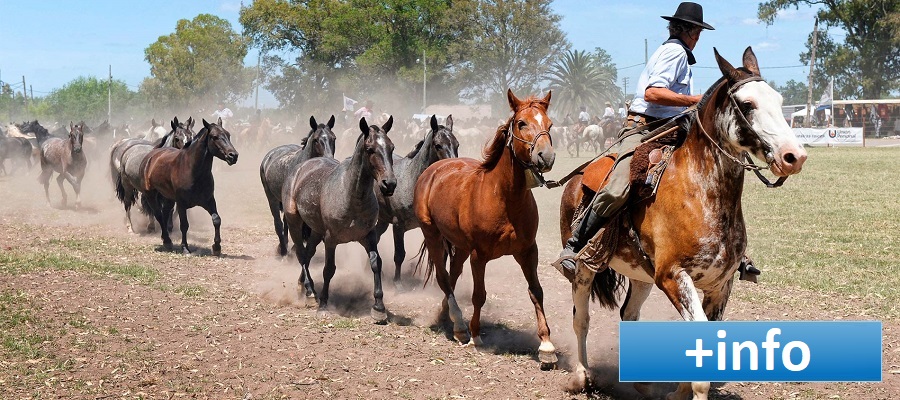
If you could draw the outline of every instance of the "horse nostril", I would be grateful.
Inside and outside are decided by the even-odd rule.
[[[795,163],[797,160],[797,159],[793,153],[786,153],[783,158],[784,158],[784,161],[791,164]]]

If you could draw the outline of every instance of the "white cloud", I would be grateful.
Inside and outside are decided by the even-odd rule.
[[[746,18],[741,21],[741,23],[744,25],[749,25],[754,26],[760,24],[760,20],[756,18]]]
[[[770,51],[777,50],[781,48],[780,44],[766,41],[764,41],[752,46],[756,50]]]
[[[227,1],[221,4],[219,8],[221,12],[226,12],[235,13],[239,12],[241,7],[241,2]]]

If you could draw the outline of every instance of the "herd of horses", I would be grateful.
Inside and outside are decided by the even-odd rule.
[[[375,124],[360,119],[351,157],[335,160],[334,115],[324,124],[310,116],[308,132],[299,143],[275,147],[267,153],[260,164],[260,177],[273,219],[279,257],[288,255],[288,237],[301,268],[297,291],[318,302],[320,312],[327,312],[330,283],[336,271],[335,250],[340,243],[358,242],[366,249],[374,279],[372,318],[381,324],[388,319],[381,279],[382,263],[377,247],[380,236],[393,224],[395,281],[400,286],[400,270],[406,254],[403,244],[404,232],[419,227],[425,237],[416,267],[426,266],[426,282],[433,276],[443,293],[442,310],[452,321],[455,340],[472,346],[481,346],[480,314],[486,300],[485,271],[487,262],[511,254],[521,267],[536,314],[540,367],[552,367],[558,361],[543,308],[543,291],[538,278],[538,206],[531,191],[554,166],[556,152],[550,133],[553,124],[548,115],[552,93],[519,99],[510,89],[506,95],[512,115],[499,127],[484,148],[482,160],[460,157],[451,115],[441,125],[433,115],[424,137],[404,158],[397,155],[390,135],[394,117]],[[761,78],[756,58],[748,46],[739,68],[714,53],[723,76],[706,91],[701,102],[678,120],[670,162],[652,197],[635,196],[602,235],[606,235],[599,268],[580,259],[572,286],[574,308],[573,327],[578,340],[577,364],[567,389],[575,392],[590,388],[586,340],[589,323],[589,298],[596,297],[604,307],[617,307],[618,293],[626,292],[620,310],[622,320],[638,320],[642,306],[654,286],[660,289],[686,321],[721,320],[747,240],[741,201],[745,170],[754,169],[750,156],[762,161],[777,177],[799,173],[807,155],[781,116],[781,96]],[[179,213],[183,252],[188,254],[186,209],[199,205],[209,212],[216,230],[212,253],[221,254],[212,165],[214,157],[233,165],[239,159],[228,131],[218,122],[203,121],[198,133],[193,132],[194,122],[175,119],[158,140],[124,139],[112,145],[109,164],[117,195],[128,214],[140,195],[142,208],[156,219],[166,248],[173,246],[168,233],[174,210]],[[40,178],[46,189],[51,172],[59,172],[58,183],[71,182],[78,197],[80,180],[83,175],[83,124],[70,124],[67,140],[50,138],[38,125],[24,128],[39,135],[42,172]],[[562,241],[566,241],[579,210],[593,193],[582,185],[582,176],[577,174],[564,185],[560,219]],[[470,261],[474,285],[472,296],[474,311],[467,325],[454,293],[466,260]],[[709,382],[681,383],[668,399],[707,399]],[[317,288],[309,267],[319,243],[326,245],[323,284]],[[657,395],[652,384],[635,384],[641,393]],[[613,162],[601,158],[600,170],[607,174]],[[672,340],[660,331],[659,340]]]

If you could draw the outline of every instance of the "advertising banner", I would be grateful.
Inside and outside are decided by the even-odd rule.
[[[851,127],[847,128],[841,127],[830,127],[828,128],[793,128],[795,135],[801,143],[813,145],[863,145],[863,127]]]

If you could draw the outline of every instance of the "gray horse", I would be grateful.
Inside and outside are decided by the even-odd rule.
[[[115,143],[111,148],[109,164],[111,178],[116,191],[117,198],[123,203],[126,214],[126,227],[129,233],[134,233],[132,226],[130,209],[136,203],[139,192],[144,185],[141,167],[143,160],[152,149],[158,147],[168,147],[183,148],[185,144],[192,140],[194,134],[193,129],[195,122],[191,117],[185,122],[180,122],[176,116],[171,123],[171,131],[163,137],[153,142],[135,138],[126,138]],[[155,230],[154,219],[150,218],[147,227],[147,233]],[[142,212],[149,216],[149,210],[141,208]],[[171,230],[171,226],[166,228]]]
[[[67,181],[72,185],[76,195],[75,210],[80,207],[80,198],[81,182],[85,174],[87,160],[82,149],[84,138],[84,123],[74,124],[70,123],[68,136],[66,139],[54,137],[49,137],[49,133],[35,121],[28,130],[35,134],[40,148],[40,158],[42,171],[39,177],[39,182],[44,186],[47,203],[50,204],[49,193],[49,181],[53,172],[58,172],[57,182],[60,188],[62,196],[62,208],[67,205],[67,197],[62,181]],[[27,133],[24,129],[23,133]]]
[[[327,124],[319,124],[312,115],[309,122],[311,130],[299,145],[293,144],[282,145],[274,148],[265,155],[260,165],[260,177],[273,219],[275,231],[279,241],[277,249],[278,255],[284,257],[287,253],[287,236],[286,227],[282,219],[282,193],[284,185],[288,178],[305,161],[315,157],[323,157],[334,158],[334,153],[336,137],[332,130],[335,124],[335,118],[333,114]]]
[[[324,240],[326,249],[326,261],[324,269],[324,283],[319,301],[319,312],[326,312],[330,282],[336,272],[335,251],[338,244],[357,241],[365,247],[374,276],[374,303],[371,316],[379,323],[386,321],[387,317],[383,301],[381,278],[381,260],[377,248],[378,239],[375,229],[378,219],[378,202],[374,190],[377,182],[380,191],[388,197],[392,194],[397,184],[393,169],[393,144],[387,134],[393,123],[392,117],[382,126],[368,125],[363,117],[359,123],[360,134],[351,157],[341,162],[331,158],[319,157],[304,162],[286,184],[283,196],[285,218],[302,270],[298,285],[302,283],[308,298],[315,298],[316,294],[309,270],[309,265],[318,244]]]
[[[413,206],[415,187],[417,180],[427,167],[439,160],[458,156],[459,143],[453,132],[453,121],[452,116],[448,116],[444,125],[439,125],[436,116],[433,115],[430,122],[430,129],[425,136],[407,156],[395,160],[394,169],[397,179],[397,187],[392,196],[387,196],[377,193],[379,204],[379,220],[376,230],[379,238],[387,229],[389,224],[393,224],[395,275],[393,280],[396,287],[402,290],[401,275],[401,269],[406,253],[404,243],[404,236],[405,232],[419,227],[419,222],[414,213]]]

